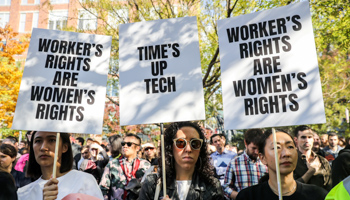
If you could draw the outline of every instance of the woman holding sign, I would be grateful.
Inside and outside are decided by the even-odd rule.
[[[167,185],[166,192],[167,196],[164,198],[164,194],[162,189],[160,189],[162,178],[161,166],[158,174],[151,174],[147,176],[139,195],[139,199],[146,200],[160,199],[181,199],[179,200],[192,199],[204,199],[208,200],[212,199],[219,200],[224,199],[223,192],[220,183],[213,175],[213,168],[210,163],[207,148],[207,146],[203,132],[197,123],[185,122],[172,123],[169,128],[166,129],[164,134],[165,140],[165,149],[166,181]]]
[[[293,172],[296,167],[298,156],[297,150],[292,136],[288,133],[282,130],[276,130],[276,138],[278,152],[281,183],[282,195],[284,200],[298,200],[302,199],[315,200],[323,200],[327,194],[326,190],[315,185],[305,184],[295,181],[293,177]],[[262,177],[268,179],[268,180],[257,185],[246,188],[239,192],[236,200],[253,200],[267,199],[271,200],[278,199],[278,184],[277,179],[275,159],[273,137],[272,130],[267,130],[262,137],[259,146],[259,156],[261,160],[268,168],[269,173],[267,177]]]
[[[103,197],[101,192],[94,177],[89,174],[80,171],[72,170],[73,159],[72,148],[70,143],[69,134],[65,133],[61,133],[59,145],[57,161],[56,178],[52,178],[53,171],[56,139],[56,133],[39,131],[33,133],[30,143],[30,150],[27,171],[27,175],[38,180],[24,187],[20,188],[17,193],[20,200],[61,199],[72,193],[80,193],[90,195],[103,200]]]

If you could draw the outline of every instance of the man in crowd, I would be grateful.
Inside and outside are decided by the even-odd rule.
[[[332,161],[338,156],[340,150],[344,149],[338,145],[339,140],[338,139],[338,135],[337,135],[334,133],[330,133],[328,136],[328,143],[330,144],[323,149],[325,153],[325,158],[329,161],[330,165],[332,165]]]
[[[327,146],[328,146],[328,134],[322,134],[320,138],[321,140],[321,148],[323,148]]]
[[[294,139],[296,143],[298,150],[298,160],[296,168],[294,171],[294,178],[299,181],[303,183],[312,184],[317,186],[322,187],[328,191],[332,188],[331,177],[331,169],[329,164],[327,160],[323,157],[318,155],[314,152],[312,150],[314,139],[313,140],[314,135],[310,127],[303,125],[297,127],[294,131],[294,135],[295,135]]]
[[[124,156],[118,159],[114,159],[109,162],[105,168],[100,184],[101,189],[105,199],[116,199],[135,198],[136,200],[138,194],[132,193],[133,189],[125,190],[125,186],[127,186],[130,181],[133,183],[140,182],[145,172],[150,166],[150,164],[147,160],[137,157],[137,152],[140,150],[141,140],[137,135],[130,133],[124,137],[122,144],[122,155]]]
[[[261,129],[250,129],[245,132],[244,137],[245,151],[239,156],[233,159],[229,164],[226,172],[223,189],[226,196],[232,199],[236,199],[237,194],[243,189],[248,187],[254,185],[258,184],[259,179],[268,171],[267,167],[261,162],[258,156],[258,144],[260,139],[263,132]]]
[[[321,156],[325,157],[325,154],[322,148],[321,147],[321,142],[320,138],[317,133],[313,130],[312,129],[313,133],[314,139],[312,150],[313,151],[317,154]]]
[[[76,139],[76,144],[77,144],[81,147],[83,147],[85,139],[84,141],[84,138],[80,137],[79,137],[77,138]]]
[[[226,149],[225,147],[226,139],[224,135],[222,134],[213,134],[210,139],[210,143],[216,147],[216,152],[215,152],[210,155],[212,159],[213,166],[215,167],[216,171],[216,173],[222,186],[224,183],[224,179],[227,167],[229,163],[237,154],[233,152]]]

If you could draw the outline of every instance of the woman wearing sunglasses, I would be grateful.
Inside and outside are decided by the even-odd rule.
[[[209,160],[209,156],[207,152],[207,146],[203,132],[197,123],[185,122],[178,122],[170,125],[165,131],[165,157],[167,196],[164,197],[162,188],[158,181],[162,180],[162,167],[159,167],[159,173],[148,175],[142,187],[139,195],[139,199],[146,200],[153,200],[157,196],[161,199],[165,200],[172,199],[178,199],[182,200],[189,199],[204,199],[208,200],[213,199],[217,200],[224,199],[223,192],[220,183],[213,175],[213,168]],[[156,192],[156,188],[160,188],[160,193]]]

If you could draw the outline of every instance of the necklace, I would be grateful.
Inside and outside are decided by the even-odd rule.
[[[295,190],[297,185],[295,181],[295,184],[293,188],[291,190],[284,193],[282,193],[282,196],[289,194]],[[268,181],[268,184],[270,188],[274,193],[278,195],[278,193],[279,195],[278,190],[277,191],[271,187],[270,183]]]

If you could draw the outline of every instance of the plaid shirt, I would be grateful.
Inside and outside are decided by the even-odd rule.
[[[259,179],[266,173],[268,173],[268,168],[261,162],[259,157],[256,162],[253,162],[246,153],[244,150],[244,153],[239,156],[235,158],[229,163],[226,173],[223,187],[225,195],[229,196],[234,191],[238,192],[247,187],[258,184]]]

